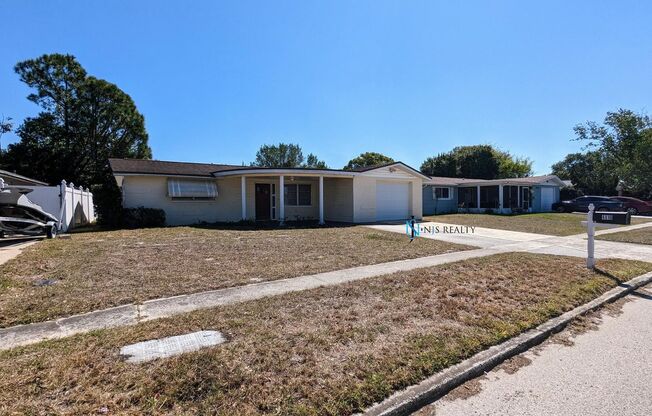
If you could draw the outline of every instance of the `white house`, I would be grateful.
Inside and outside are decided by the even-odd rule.
[[[163,209],[166,213],[167,223],[171,225],[191,224],[201,222],[236,222],[241,220],[276,221],[309,220],[356,223],[403,220],[414,216],[417,220],[422,218],[422,183],[430,178],[401,162],[350,171],[332,169],[272,168],[132,159],[110,159],[110,165],[123,197],[123,206],[127,208],[143,207]]]

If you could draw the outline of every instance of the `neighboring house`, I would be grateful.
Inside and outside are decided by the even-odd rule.
[[[552,212],[552,204],[560,200],[560,188],[566,186],[556,175],[532,176],[531,177],[489,180],[441,177],[433,177],[424,182],[423,195],[423,215],[456,212],[484,212],[488,210],[498,213],[525,212]]]
[[[356,223],[403,220],[413,216],[417,219],[422,218],[422,185],[430,178],[401,162],[350,171],[329,169],[287,168],[272,168],[132,159],[110,159],[110,165],[123,197],[123,206],[127,208],[143,207],[164,209],[168,225],[192,224],[202,222],[236,222],[242,220],[271,221],[309,220]]]
[[[18,185],[41,186],[48,186],[48,184],[46,183],[7,171],[3,170],[0,170],[0,177],[4,180],[5,184],[13,186]]]

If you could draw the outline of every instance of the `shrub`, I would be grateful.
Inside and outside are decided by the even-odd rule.
[[[122,195],[111,172],[107,170],[102,178],[101,183],[91,186],[93,194],[93,198],[96,209],[97,219],[98,224],[107,228],[117,228],[121,226],[122,218]]]
[[[166,218],[165,211],[161,209],[141,207],[136,208],[125,208],[122,212],[122,225],[126,228],[149,228],[165,226]]]

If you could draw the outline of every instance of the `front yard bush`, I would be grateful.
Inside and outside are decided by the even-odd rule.
[[[139,207],[137,208],[126,208],[123,210],[122,225],[126,228],[134,229],[137,228],[148,228],[161,227],[165,226],[166,218],[165,211],[161,209]]]

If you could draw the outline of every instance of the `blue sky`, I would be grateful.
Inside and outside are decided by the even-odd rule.
[[[573,125],[588,120],[602,120],[606,112],[620,107],[648,113],[652,94],[652,1],[485,1],[481,2],[389,1],[135,1],[5,1],[0,2],[3,35],[0,50],[0,113],[20,121],[39,109],[25,98],[29,91],[12,71],[17,61],[55,52],[74,54],[91,75],[110,80],[132,96],[144,116],[155,159],[241,164],[252,161],[261,143],[295,142],[337,169],[362,151],[379,151],[418,168],[425,158],[460,145],[488,143],[533,160],[536,174],[548,173],[551,164],[583,146],[571,140]],[[17,137],[3,136],[3,147]]]

